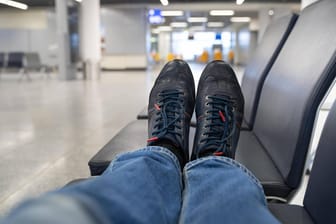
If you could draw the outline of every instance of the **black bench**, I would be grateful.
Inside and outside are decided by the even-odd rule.
[[[303,10],[294,28],[269,73],[263,86],[257,111],[253,131],[242,131],[238,145],[236,159],[253,172],[262,183],[267,196],[290,198],[301,182],[315,118],[319,105],[334,79],[336,75],[336,27],[334,23],[336,16],[336,1],[321,1],[311,5]]]
[[[305,193],[303,206],[283,204],[270,203],[269,207],[273,214],[282,222],[288,224],[298,224],[319,223],[323,224],[328,223],[336,223],[336,213],[335,215],[336,207],[336,182],[335,178],[336,174],[336,140],[335,136],[336,130],[336,103],[334,103],[325,124],[319,143],[307,188]]]

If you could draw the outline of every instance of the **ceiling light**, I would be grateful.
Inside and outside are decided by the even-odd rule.
[[[188,22],[193,23],[198,23],[207,22],[208,19],[205,17],[189,17],[188,20]]]
[[[224,23],[222,22],[208,22],[207,25],[209,27],[223,27],[224,25]]]
[[[268,11],[269,16],[273,16],[274,14],[274,9],[273,11],[272,9]]]
[[[174,22],[170,23],[170,26],[176,28],[184,28],[188,26],[188,23],[184,22]]]
[[[78,2],[82,2],[82,0],[74,0]]]
[[[232,22],[250,22],[251,20],[251,18],[249,17],[233,17],[229,20]]]
[[[163,31],[168,31],[166,32],[171,31],[172,31],[172,27],[168,26],[159,26],[158,29],[160,32]]]
[[[152,33],[155,34],[159,34],[160,32],[160,30],[158,29],[152,29]]]
[[[10,0],[0,0],[0,4],[4,4],[12,7],[18,8],[23,10],[27,10],[28,9],[28,5],[26,4],[25,4],[18,2]]]
[[[204,27],[202,26],[193,26],[189,28],[189,30],[194,31],[203,31],[204,29]]]
[[[237,0],[236,3],[238,5],[239,5],[243,4],[244,0]]]
[[[230,16],[234,15],[234,11],[232,10],[211,10],[210,13],[211,16]]]
[[[169,4],[168,0],[160,0],[160,1],[163,6],[167,6]]]
[[[183,16],[184,14],[184,12],[179,10],[178,11],[172,10],[168,11],[161,11],[161,15],[164,16]]]

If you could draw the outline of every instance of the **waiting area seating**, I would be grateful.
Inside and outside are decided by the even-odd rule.
[[[335,202],[336,194],[334,190],[336,187],[336,183],[333,179],[336,174],[336,151],[334,147],[336,144],[336,140],[334,137],[334,133],[336,133],[336,101],[333,106],[326,121],[318,147],[314,163],[304,198],[303,206],[277,203],[269,203],[268,206],[270,210],[282,223],[291,224],[336,223],[336,217],[333,212],[336,211],[336,200]],[[87,179],[79,179],[66,184],[69,185],[76,184]]]
[[[39,54],[35,52],[10,52],[8,53],[0,53],[0,74],[6,72],[11,72],[11,73],[15,72],[21,75],[20,80],[25,76],[26,76],[28,80],[31,80],[30,73],[33,71],[46,74],[47,77],[50,77],[50,67],[42,64],[40,58]]]
[[[267,196],[280,199],[285,201],[290,198],[298,188],[302,179],[306,157],[309,147],[310,139],[318,107],[336,76],[336,27],[333,22],[336,18],[336,2],[324,0],[313,4],[302,11],[292,31],[288,37],[269,71],[262,87],[258,106],[255,113],[255,121],[252,130],[241,132],[236,155],[236,159],[252,171],[261,182]],[[144,146],[147,133],[147,123],[144,119],[132,122],[122,130],[89,161],[90,170],[92,175],[98,175],[102,173],[113,158],[116,152],[123,152]],[[257,64],[262,62],[257,60]],[[254,66],[258,68],[259,64]]]
[[[241,88],[245,99],[244,118],[242,128],[243,129],[251,130],[253,128],[256,112],[258,106],[262,88],[265,80],[268,74],[279,54],[292,30],[297,20],[298,15],[294,14],[290,14],[273,21],[267,28],[260,43],[256,49],[255,53],[251,58],[245,69],[241,85]]]
[[[4,72],[5,66],[5,53],[0,52],[0,79],[2,74]]]
[[[4,68],[5,64],[5,54],[0,52],[0,71]]]
[[[336,75],[336,41],[333,37],[336,33],[336,28],[331,21],[335,19],[335,15],[332,10],[336,9],[335,1],[321,1],[304,9],[301,14],[295,26],[268,75],[263,86],[258,107],[254,126],[252,131],[245,131],[241,132],[237,150],[236,159],[252,171],[262,182],[266,195],[283,198],[289,198],[299,186],[303,175],[306,158],[309,147],[311,135],[318,107],[333,81]],[[311,27],[315,27],[314,33],[310,32]],[[317,51],[324,52],[317,55]]]
[[[303,206],[274,203],[269,203],[269,207],[273,214],[283,223],[289,224],[328,223],[336,223],[336,216],[334,213],[336,210],[336,191],[335,193],[336,185],[335,177],[336,175],[336,152],[335,148],[336,142],[335,136],[336,130],[336,103],[334,103],[327,119],[320,139],[310,177],[304,198]]]
[[[45,65],[42,64],[40,58],[39,54],[35,52],[28,52],[30,53],[25,53],[25,61],[24,72],[27,74],[29,74],[29,72],[34,71],[41,72],[46,75],[47,78],[50,78],[50,72],[51,70],[49,66]]]
[[[308,184],[304,197],[303,206],[278,203],[269,203],[268,206],[271,212],[284,224],[301,224],[336,223],[336,217],[334,213],[336,210],[336,194],[334,189],[336,189],[336,181],[334,181],[334,177],[336,174],[336,149],[335,151],[336,140],[334,137],[334,133],[336,133],[336,102],[334,102],[327,119],[320,139]],[[87,179],[77,179],[79,180],[74,180],[67,184],[68,185],[76,184]]]
[[[22,52],[10,52],[9,54],[8,52],[8,57],[7,62],[5,68],[10,69],[22,69],[24,66],[24,53]]]

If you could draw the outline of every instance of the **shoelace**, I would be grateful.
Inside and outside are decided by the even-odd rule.
[[[176,90],[169,90],[159,93],[159,102],[153,106],[156,108],[158,117],[155,121],[155,124],[153,128],[155,131],[151,132],[153,137],[147,140],[147,142],[153,142],[158,140],[162,137],[170,133],[174,136],[179,135],[181,138],[181,133],[176,132],[174,128],[181,129],[181,110],[183,110],[183,97],[182,99],[183,92]]]
[[[211,105],[211,109],[207,112],[211,115],[205,117],[207,120],[211,120],[210,124],[204,126],[210,130],[202,134],[206,137],[203,137],[200,142],[201,143],[206,142],[200,149],[198,155],[202,153],[202,151],[207,151],[210,149],[215,149],[212,155],[220,156],[226,154],[230,148],[230,144],[227,140],[233,135],[236,129],[236,121],[233,110],[234,112],[233,102],[229,98],[225,98],[217,96],[208,96],[209,100],[208,104]]]

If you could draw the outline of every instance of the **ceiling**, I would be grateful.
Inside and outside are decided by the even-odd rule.
[[[154,4],[159,3],[159,0],[101,0],[101,4],[105,5],[106,4]],[[26,4],[31,7],[36,7],[53,6],[54,4],[54,0],[16,0],[18,1]],[[210,0],[212,1],[206,0],[169,0],[170,3],[208,3],[212,2],[223,3],[234,3],[237,1],[233,0]],[[247,0],[244,2],[249,3],[299,3],[302,1],[300,0],[266,0],[268,1],[262,0]],[[1,5],[1,7],[7,7],[2,5]]]
[[[246,17],[250,17],[254,19],[258,18],[258,11],[263,8],[269,9],[281,7],[291,8],[292,11],[298,10],[301,2],[301,0],[245,0],[244,5],[236,5],[236,0],[169,0],[169,6],[162,6],[159,0],[100,0],[105,9],[122,7],[131,8],[136,8],[143,5],[155,8],[160,8],[163,10],[185,10],[185,16],[175,17],[165,17],[165,21],[162,25],[168,25],[172,22],[185,22],[188,17],[207,17],[209,22],[224,22],[225,26],[230,25],[230,17],[213,17],[209,16],[209,10],[214,9],[230,9],[235,11],[235,16]],[[54,7],[55,3],[55,0],[15,0],[27,4],[30,8],[37,7]],[[8,6],[0,4],[0,8],[7,10]],[[203,25],[206,23],[200,23],[192,25]],[[189,27],[192,24],[188,24]]]
[[[231,25],[230,17],[226,16],[219,17],[219,16],[214,17],[209,15],[209,11],[213,9],[229,9],[234,10],[236,17],[249,17],[254,20],[258,18],[258,13],[261,9],[265,9],[269,10],[283,7],[284,8],[294,11],[300,10],[300,6],[301,0],[245,0],[244,5],[236,5],[236,0],[169,0],[169,3],[173,3],[166,6],[162,6],[159,0],[100,0],[104,10],[107,10],[120,7],[121,8],[136,8],[146,6],[144,7],[156,8],[164,10],[184,10],[184,16],[170,17],[166,17],[163,23],[159,25],[152,25],[152,29],[161,26],[168,26],[173,22],[187,22],[189,17],[207,17],[208,22],[221,22],[225,24],[224,28]],[[47,7],[54,7],[55,3],[55,0],[15,0],[27,4],[30,8]],[[188,23],[188,27],[192,26],[195,27],[206,27],[206,23]],[[10,7],[0,4],[0,8],[7,10]],[[212,29],[223,29],[221,28],[209,28]],[[81,0],[84,1],[92,1],[90,0]],[[176,29],[184,29],[182,28],[173,28]],[[69,4],[72,1],[68,0]]]
[[[170,3],[207,3],[211,2],[230,3],[234,3],[237,1],[235,0],[190,0],[169,0]],[[148,3],[150,4],[157,3],[160,1],[158,0],[101,0],[102,5],[103,4],[108,3],[114,4],[115,3],[121,4],[119,3]],[[255,3],[263,3],[267,2],[276,3],[297,3],[302,1],[300,0],[255,0],[247,0],[244,2]]]

